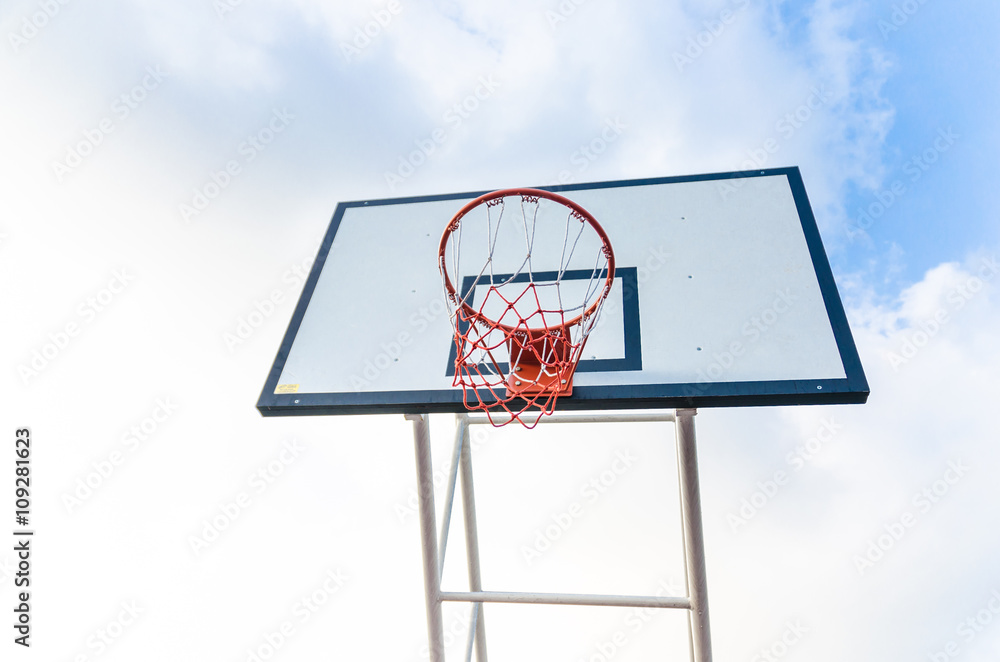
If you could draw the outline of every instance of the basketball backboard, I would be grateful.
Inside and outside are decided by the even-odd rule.
[[[558,400],[558,410],[584,410],[846,403],[865,403],[869,389],[798,168],[781,169],[544,187],[580,204],[600,222],[613,245],[616,264],[614,285],[577,369],[572,395]],[[446,225],[458,209],[482,192],[339,203],[258,402],[262,415],[292,415],[463,412],[463,390],[453,386],[455,343],[438,267],[438,245]]]

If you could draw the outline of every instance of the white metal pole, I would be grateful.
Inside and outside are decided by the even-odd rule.
[[[681,507],[684,532],[687,586],[691,605],[689,617],[692,661],[697,662],[708,662],[712,661],[707,592],[707,579],[698,472],[694,420],[696,409],[677,409],[676,414],[676,433]]]
[[[688,598],[676,597],[637,596],[548,593],[475,591],[477,592],[442,592],[440,596],[442,601],[457,602],[481,602],[560,605],[658,608],[691,609],[691,603]]]
[[[443,576],[451,520],[460,462],[460,452],[463,444],[468,442],[467,423],[461,417],[457,417],[454,445],[449,473],[449,481],[445,496],[445,503],[442,518],[442,525],[439,540],[438,550],[439,560],[439,574]]]
[[[444,662],[444,646],[440,575],[436,534],[433,476],[433,470],[427,419],[421,415],[406,415],[406,419],[413,422],[417,476],[417,485],[425,587],[425,596],[428,625],[429,653],[431,662]]]
[[[464,414],[458,416],[463,435],[460,458],[463,506],[466,540],[466,550],[470,591],[477,592],[482,591],[477,521],[468,420]],[[487,662],[486,637],[483,606],[480,602],[474,607],[473,616],[475,631],[475,645],[477,662]]]

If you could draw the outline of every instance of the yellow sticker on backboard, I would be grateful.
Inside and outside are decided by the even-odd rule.
[[[276,388],[274,392],[276,394],[288,394],[297,393],[299,388],[299,384],[279,384]]]

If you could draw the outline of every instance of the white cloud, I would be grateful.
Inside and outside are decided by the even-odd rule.
[[[653,3],[407,3],[388,21],[385,2],[297,2],[239,3],[221,19],[209,3],[70,4],[22,53],[4,52],[0,80],[14,102],[4,105],[0,266],[4,309],[10,311],[4,410],[27,419],[46,442],[38,464],[55,490],[65,489],[108,453],[160,395],[176,395],[179,413],[75,516],[68,518],[51,494],[39,501],[50,540],[62,550],[38,570],[64,593],[45,607],[69,639],[44,641],[49,657],[71,657],[131,591],[142,595],[149,615],[122,643],[150,659],[184,657],[195,644],[219,658],[237,656],[277,625],[331,564],[347,567],[355,578],[325,616],[288,645],[286,659],[312,659],[318,653],[416,659],[425,634],[416,526],[399,522],[393,509],[414,482],[409,428],[400,418],[262,420],[252,408],[300,289],[282,276],[311,253],[336,200],[389,196],[382,174],[443,121],[445,111],[474,93],[480,77],[494,75],[500,85],[396,193],[400,195],[548,181],[566,168],[577,181],[738,169],[770,140],[779,146],[764,165],[801,164],[824,230],[839,223],[845,187],[877,188],[883,174],[881,150],[895,115],[884,86],[897,65],[857,34],[864,4],[818,1],[786,23],[791,3]],[[853,329],[873,391],[867,406],[700,412],[698,421],[717,659],[747,659],[780,636],[787,618],[800,618],[813,629],[793,654],[816,660],[920,658],[952,637],[955,623],[982,607],[984,586],[998,586],[995,412],[999,316],[995,277],[974,293],[985,251],[960,263],[949,256],[902,292],[876,297],[868,273],[841,275]],[[567,435],[544,432],[485,448],[476,467],[483,491],[484,536],[494,539],[490,584],[583,578],[602,588],[624,580],[632,588],[677,572],[669,430],[664,426]],[[585,553],[573,557],[571,540],[550,555],[556,571],[523,575],[519,544],[595,471],[603,470],[609,442],[632,443],[648,462],[573,532]],[[183,543],[292,434],[302,436],[310,452],[198,563],[189,558]],[[162,63],[171,77],[60,187],[50,165],[96,123],[147,64]],[[122,266],[135,269],[137,281],[26,390],[14,370]],[[279,105],[297,114],[294,123],[189,227],[176,211]],[[864,576],[852,561],[958,459],[971,464],[967,475]],[[552,652],[591,651],[619,623],[578,612],[559,621],[566,639],[548,638]],[[548,634],[546,619],[495,609],[493,636],[513,649]],[[725,516],[780,469],[791,481],[735,535]],[[222,335],[277,288],[286,302],[233,354]],[[579,171],[570,156],[612,118],[628,126],[600,159]],[[843,429],[798,471],[787,460],[832,416]],[[341,49],[373,20],[380,26],[358,58],[348,61]],[[651,628],[620,659],[638,659],[661,642]],[[447,456],[450,420],[434,421],[438,464]],[[551,502],[519,487],[530,473]],[[545,12],[576,7],[554,26]],[[1000,629],[979,639],[983,657]],[[616,567],[615,553],[625,550],[630,566]],[[400,603],[386,604],[385,593],[399,590]],[[828,99],[808,108],[815,88]]]
[[[1000,453],[994,443],[995,375],[1000,368],[1000,351],[995,342],[1000,316],[995,277],[978,286],[976,279],[989,272],[984,254],[938,266],[893,301],[851,311],[852,325],[873,394],[865,406],[783,409],[753,417],[745,411],[726,413],[727,429],[714,429],[717,413],[706,409],[700,417],[704,482],[707,486],[707,520],[720,538],[710,548],[718,618],[714,631],[775,628],[785,615],[798,617],[811,626],[809,659],[838,660],[864,649],[863,660],[891,654],[916,658],[956,637],[954,627],[986,597],[982,591],[1000,581],[1000,575],[983,565],[1000,542],[989,522],[995,520],[1000,496],[990,469],[1000,463]],[[778,471],[786,471],[788,483],[735,534],[725,519]],[[752,656],[754,637],[741,633],[744,648],[732,646],[730,658]],[[841,426],[827,443],[814,443],[825,419]],[[740,610],[740,597],[754,595],[755,610]],[[935,330],[929,322],[946,309],[949,319]],[[875,543],[872,566],[865,566],[867,550]],[[890,363],[890,354],[909,357],[901,364]],[[755,428],[736,428],[736,420],[752,422]],[[909,525],[896,526],[907,513]],[[968,470],[948,473],[955,465]],[[807,457],[803,464],[788,457]]]

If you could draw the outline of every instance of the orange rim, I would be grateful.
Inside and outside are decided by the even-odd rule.
[[[584,319],[595,313],[601,303],[608,295],[613,284],[615,271],[614,255],[609,238],[600,223],[584,208],[568,198],[545,190],[528,188],[513,188],[499,190],[482,195],[463,206],[450,221],[443,234],[439,246],[439,265],[447,295],[456,305],[461,307],[468,317],[470,322],[476,319],[487,320],[491,326],[509,334],[514,331],[515,327],[504,325],[486,317],[460,299],[447,271],[445,254],[448,240],[459,226],[464,216],[472,210],[495,199],[512,196],[544,198],[567,207],[580,219],[590,224],[603,242],[603,251],[607,259],[607,275],[604,290],[594,303],[582,313],[571,320],[548,327],[532,330],[542,334],[577,325]]]

